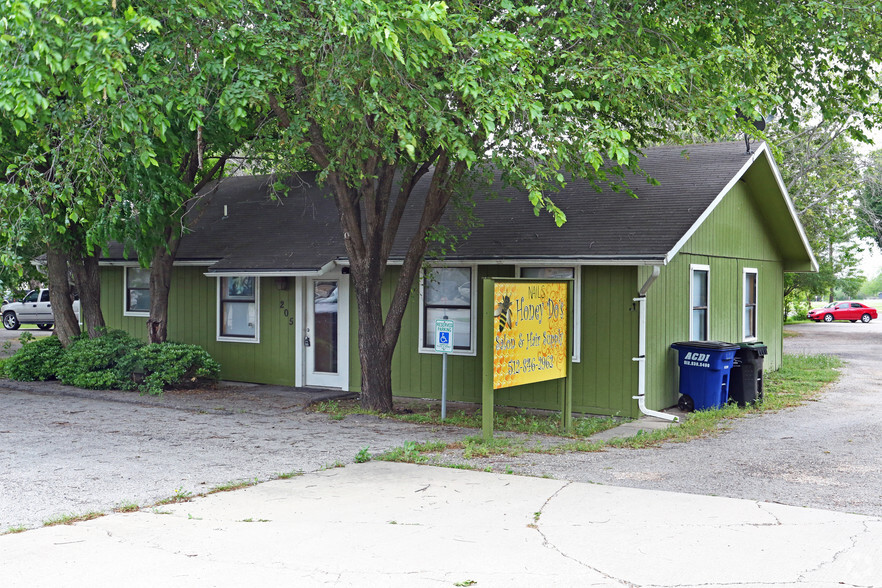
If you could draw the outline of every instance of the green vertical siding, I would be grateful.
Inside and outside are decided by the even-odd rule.
[[[295,353],[296,333],[300,326],[288,320],[295,317],[295,279],[289,277],[286,290],[279,290],[273,278],[260,278],[259,343],[217,341],[217,279],[204,276],[205,268],[175,267],[169,299],[169,340],[193,343],[204,347],[221,365],[221,378],[230,380],[294,386],[296,360]],[[102,310],[109,327],[122,329],[146,341],[146,317],[123,317],[123,269],[115,267],[102,268]]]
[[[573,411],[586,413],[635,416],[636,405],[632,399],[637,387],[637,364],[631,359],[637,355],[638,314],[632,300],[635,294],[636,268],[586,267],[581,270],[582,287],[581,312],[581,361],[573,366]],[[397,396],[441,399],[442,359],[440,355],[419,352],[419,296],[416,287],[408,305],[393,362],[393,391]],[[448,399],[452,401],[481,402],[481,362],[479,356],[449,355],[448,360]],[[516,387],[496,392],[496,402],[502,405],[555,410],[559,408],[558,382],[554,381]],[[477,302],[482,300],[482,280],[486,277],[506,278],[515,276],[514,266],[478,266],[477,275]],[[360,366],[358,360],[357,323],[354,319],[351,340],[350,390],[360,390]],[[398,271],[392,269],[384,284],[384,302],[388,303]],[[483,336],[483,327],[480,323],[482,309],[478,308],[477,342]],[[357,316],[353,300],[352,317]]]
[[[670,343],[689,340],[690,290],[690,264],[709,265],[709,339],[730,342],[742,342],[743,298],[743,268],[756,268],[758,272],[757,338],[768,346],[769,354],[764,361],[764,368],[770,370],[780,368],[782,351],[783,269],[781,258],[773,243],[746,184],[739,182],[668,265],[663,267],[659,277],[649,290],[647,298],[647,405],[654,409],[661,409],[677,404],[677,353],[670,349]],[[649,275],[651,268],[641,268],[638,287]]]
[[[710,338],[734,342],[741,340],[744,267],[758,269],[758,338],[769,346],[766,369],[776,369],[781,366],[783,263],[746,183],[739,182],[661,273],[647,294],[646,389],[648,406],[657,410],[676,404],[677,366],[671,342],[689,340],[690,264],[710,265]],[[652,270],[648,267],[585,266],[581,268],[581,358],[573,367],[573,409],[577,412],[637,417],[637,403],[631,398],[638,392],[638,346],[639,310],[633,299]],[[201,344],[220,362],[224,379],[295,385],[297,335],[304,327],[295,322],[295,280],[289,277],[287,289],[278,290],[274,278],[260,280],[260,344],[216,341],[217,305],[217,279],[204,277],[204,268],[175,267],[170,302],[169,339]],[[393,392],[398,396],[440,399],[442,356],[420,351],[418,288],[414,285],[393,359]],[[123,268],[102,268],[102,305],[108,325],[146,339],[146,318],[123,316]],[[448,363],[448,398],[452,401],[481,402],[481,361],[477,355],[450,355]],[[558,382],[546,382],[497,391],[496,401],[502,405],[558,410]],[[354,295],[350,297],[350,390],[360,390],[357,306]],[[475,278],[476,300],[480,305],[484,277],[514,277],[515,266],[479,265]],[[397,268],[390,268],[383,285],[383,302],[388,305],[398,276]],[[482,308],[477,308],[476,347],[480,350]]]

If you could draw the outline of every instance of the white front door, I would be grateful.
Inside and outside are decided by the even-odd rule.
[[[335,272],[319,278],[306,278],[305,303],[306,313],[304,347],[306,386],[348,389],[349,301],[348,288],[350,276]]]

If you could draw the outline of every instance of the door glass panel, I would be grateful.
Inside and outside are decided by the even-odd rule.
[[[314,357],[314,372],[337,373],[338,366],[338,285],[336,280],[330,281],[315,281],[313,291],[314,335],[312,344]]]

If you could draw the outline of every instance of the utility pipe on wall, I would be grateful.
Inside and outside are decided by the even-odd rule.
[[[638,401],[638,407],[641,413],[650,416],[669,421],[680,422],[677,416],[648,409],[645,403],[646,371],[645,359],[646,347],[646,295],[649,289],[660,273],[660,266],[653,266],[652,272],[638,292],[638,296],[632,300],[639,305],[638,350],[638,356],[631,360],[638,362],[638,395],[631,397]]]

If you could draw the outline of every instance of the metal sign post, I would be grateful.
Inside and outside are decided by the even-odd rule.
[[[442,353],[442,393],[441,416],[442,421],[446,419],[446,394],[447,372],[447,354],[453,351],[453,342],[454,320],[440,319],[435,321],[435,351]]]

